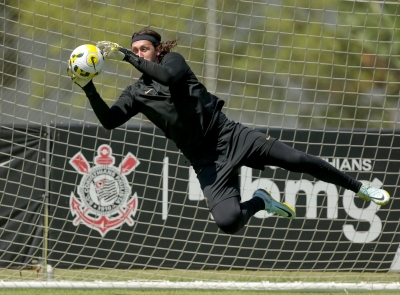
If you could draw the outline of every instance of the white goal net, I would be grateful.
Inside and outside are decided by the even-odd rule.
[[[400,152],[400,24],[397,17],[400,13],[397,1],[228,0],[206,1],[44,0],[20,1],[0,0],[0,288],[49,287],[257,289],[262,290],[334,289],[400,290],[399,188]],[[184,56],[194,73],[209,90],[225,101],[223,110],[229,118],[265,132],[298,149],[320,157],[359,180],[387,190],[393,198],[388,205],[382,207],[353,198],[354,193],[301,174],[291,173],[276,167],[268,167],[263,171],[242,167],[240,175],[242,199],[247,200],[258,187],[268,187],[275,196],[296,208],[297,218],[291,221],[260,212],[236,235],[228,235],[217,229],[189,163],[171,142],[143,116],[139,115],[113,131],[106,130],[99,124],[82,90],[72,83],[66,72],[66,61],[73,50],[80,45],[108,39],[129,49],[131,33],[148,26],[161,33],[164,41],[178,39],[176,50]],[[141,74],[126,62],[108,61],[102,74],[94,79],[96,88],[110,106],[123,90],[139,78]]]

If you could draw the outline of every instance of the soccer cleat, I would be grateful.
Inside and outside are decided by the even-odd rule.
[[[256,197],[263,199],[265,206],[265,210],[269,213],[275,213],[279,215],[289,219],[293,219],[296,217],[296,213],[292,207],[286,203],[284,202],[277,202],[266,189],[259,189],[253,194],[253,198]]]
[[[362,185],[359,191],[356,195],[360,198],[365,201],[372,201],[378,205],[383,206],[381,205],[386,205],[389,201],[390,200],[390,196],[388,192],[382,189],[364,185]]]

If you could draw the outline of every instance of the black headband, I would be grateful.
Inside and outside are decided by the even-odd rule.
[[[157,47],[159,45],[159,41],[154,37],[150,35],[138,35],[134,37],[133,36],[131,44],[137,41],[141,40],[145,40],[149,41],[154,45],[152,46]]]

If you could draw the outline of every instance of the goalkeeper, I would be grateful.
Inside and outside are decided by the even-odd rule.
[[[170,51],[178,43],[174,41],[161,42],[161,36],[155,31],[145,28],[133,34],[131,41],[131,51],[111,42],[106,41],[98,42],[97,47],[101,49],[105,59],[114,59],[126,61],[143,74],[137,82],[126,87],[114,104],[110,107],[103,101],[91,80],[75,76],[69,67],[68,72],[74,82],[82,88],[88,98],[95,113],[102,125],[107,129],[113,129],[123,124],[138,113],[142,113],[165,133],[166,138],[172,139],[194,168],[210,210],[218,227],[226,233],[233,234],[240,230],[257,211],[264,210],[291,219],[296,217],[295,211],[286,203],[276,201],[265,188],[258,189],[250,200],[241,203],[238,171],[244,166],[263,170],[265,165],[278,166],[290,171],[309,174],[320,180],[337,185],[352,191],[365,201],[372,201],[379,205],[387,204],[391,196],[384,190],[366,186],[319,158],[294,149],[276,139],[228,119],[221,110],[224,102],[209,92],[198,80],[181,54]]]

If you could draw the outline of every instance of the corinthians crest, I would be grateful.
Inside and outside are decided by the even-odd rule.
[[[114,167],[115,159],[112,155],[112,150],[110,146],[103,144],[98,149],[95,159],[95,166],[91,168],[89,164],[81,152],[76,153],[69,162],[83,177],[78,187],[79,199],[71,191],[70,206],[71,212],[75,217],[72,223],[76,226],[81,222],[91,228],[96,229],[103,237],[110,230],[118,227],[125,223],[133,226],[134,222],[132,218],[136,213],[138,203],[136,193],[131,197],[131,188],[125,176],[132,172],[140,163],[133,154],[128,153],[118,167]]]

